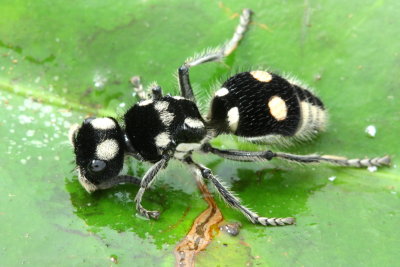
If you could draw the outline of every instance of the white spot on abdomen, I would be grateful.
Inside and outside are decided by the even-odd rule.
[[[237,107],[234,107],[230,109],[227,114],[228,118],[227,118],[229,126],[232,132],[235,132],[238,126],[239,120],[239,112]]]
[[[102,130],[113,129],[117,126],[116,125],[114,121],[112,119],[108,118],[97,118],[90,121],[90,122],[94,129]]]
[[[96,157],[101,160],[109,160],[113,159],[117,155],[119,150],[119,146],[116,140],[114,139],[108,139],[97,145],[96,150]]]
[[[264,82],[268,82],[272,80],[272,75],[269,73],[265,71],[262,71],[258,70],[256,71],[251,71],[250,73],[253,77],[254,78],[259,81]]]
[[[157,147],[159,147],[163,148],[167,147],[171,140],[169,134],[165,132],[158,134],[155,138],[155,143]]]
[[[321,131],[325,129],[327,119],[326,116],[326,111],[318,106],[312,105],[311,103],[304,101],[300,102],[301,118],[301,122],[299,127],[296,133],[297,136],[303,136],[304,138],[308,138],[315,134],[317,131]]]
[[[229,92],[230,91],[226,88],[223,88],[219,89],[219,90],[215,92],[215,96],[220,97],[227,95]]]
[[[186,118],[184,121],[185,124],[191,128],[204,128],[204,123],[198,119],[190,118]]]
[[[278,96],[275,96],[271,97],[268,103],[268,108],[269,106],[270,113],[276,120],[280,121],[286,119],[287,115],[287,108],[286,104],[284,100]]]

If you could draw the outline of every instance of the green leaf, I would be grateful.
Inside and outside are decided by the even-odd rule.
[[[311,86],[327,106],[330,116],[328,130],[311,142],[284,149],[297,154],[318,153],[356,157],[393,155],[393,166],[372,172],[367,170],[314,165],[308,166],[290,165],[277,160],[261,164],[228,162],[212,156],[195,155],[196,159],[209,167],[227,183],[246,204],[263,215],[276,217],[293,216],[298,220],[296,226],[266,227],[254,225],[217,199],[218,204],[227,222],[239,221],[243,225],[240,235],[232,238],[220,232],[207,249],[196,256],[197,266],[240,266],[249,265],[272,266],[395,266],[399,261],[398,249],[400,214],[399,188],[400,184],[398,134],[400,130],[399,19],[400,1],[364,1],[249,1],[245,4],[233,0],[223,2],[205,1],[80,1],[68,2],[41,0],[0,0],[1,9],[0,26],[0,129],[2,158],[0,172],[0,226],[2,230],[0,254],[4,266],[29,265],[85,266],[118,264],[122,266],[171,266],[175,263],[174,248],[188,232],[194,220],[206,207],[189,172],[178,163],[172,163],[144,197],[143,206],[162,211],[159,221],[148,221],[136,216],[133,201],[138,188],[127,185],[89,195],[81,187],[74,172],[73,155],[67,136],[69,127],[91,113],[101,116],[120,115],[135,102],[129,80],[133,75],[140,75],[146,84],[156,80],[167,93],[178,94],[177,83],[173,75],[186,58],[206,48],[219,45],[230,37],[237,22],[237,14],[243,8],[251,8],[255,13],[251,28],[238,48],[223,64],[212,63],[192,69],[191,80],[197,93],[205,96],[230,75],[240,70],[260,67],[294,75]],[[228,136],[213,141],[219,147],[261,150],[269,147],[242,143]],[[129,160],[126,165],[128,171],[141,176],[150,165]],[[378,132],[374,138],[364,132],[368,125],[374,125]],[[207,110],[208,100],[203,96],[201,108]]]

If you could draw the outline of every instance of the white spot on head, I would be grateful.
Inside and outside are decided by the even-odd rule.
[[[186,118],[184,121],[185,124],[191,128],[204,128],[204,123],[198,119],[190,118]]]
[[[90,122],[94,129],[102,130],[113,129],[116,127],[116,123],[111,119],[109,118],[97,118],[90,121]]]
[[[114,139],[108,139],[97,145],[96,150],[96,157],[101,160],[111,160],[111,159],[115,158],[118,153],[119,149],[119,146],[116,140]]]
[[[374,137],[375,137],[377,131],[375,126],[374,125],[370,125],[366,127],[365,131],[369,136]]]
[[[258,70],[256,71],[251,71],[250,73],[253,77],[254,78],[259,81],[264,82],[268,82],[272,80],[272,75],[269,73],[265,71],[262,71]]]
[[[169,134],[165,132],[158,134],[155,138],[155,143],[157,147],[159,147],[163,148],[167,147],[170,142],[171,142]]]
[[[215,96],[220,97],[227,95],[229,92],[230,91],[226,88],[223,88],[219,89],[219,90],[215,92]]]
[[[228,123],[230,128],[232,132],[235,132],[238,126],[239,120],[239,112],[237,107],[234,107],[230,109],[227,114],[228,118]]]
[[[150,104],[154,102],[150,99],[147,100],[145,100],[138,103],[139,106],[145,106]]]
[[[287,115],[287,108],[286,104],[284,100],[278,96],[275,96],[271,97],[268,103],[268,106],[270,110],[270,114],[277,120],[280,121],[286,119]]]

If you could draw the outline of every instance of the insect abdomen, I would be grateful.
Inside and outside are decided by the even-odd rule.
[[[325,110],[321,101],[307,90],[302,88],[275,74],[269,73],[265,71],[254,71],[240,73],[228,79],[216,93],[212,101],[210,113],[208,117],[210,125],[220,132],[231,133],[236,135],[253,139],[264,138],[273,135],[304,138],[315,132],[322,130],[325,124]]]

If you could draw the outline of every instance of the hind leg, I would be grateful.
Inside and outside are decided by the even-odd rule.
[[[270,160],[273,158],[277,158],[300,163],[328,163],[334,165],[354,167],[362,167],[381,166],[390,165],[391,160],[389,156],[371,158],[359,159],[348,159],[344,157],[340,157],[331,155],[298,155],[281,152],[264,151],[256,152],[251,151],[231,150],[223,150],[216,148],[212,147],[208,142],[202,146],[202,151],[207,153],[211,153],[219,156],[225,158],[238,161],[263,161]]]
[[[236,29],[232,38],[226,43],[222,46],[214,49],[208,50],[198,55],[188,59],[178,70],[179,84],[182,96],[190,100],[194,101],[195,99],[192,88],[190,83],[189,74],[189,68],[205,63],[219,61],[233,52],[236,48],[243,37],[248,28],[252,12],[250,9],[244,9],[240,17],[240,21]]]

